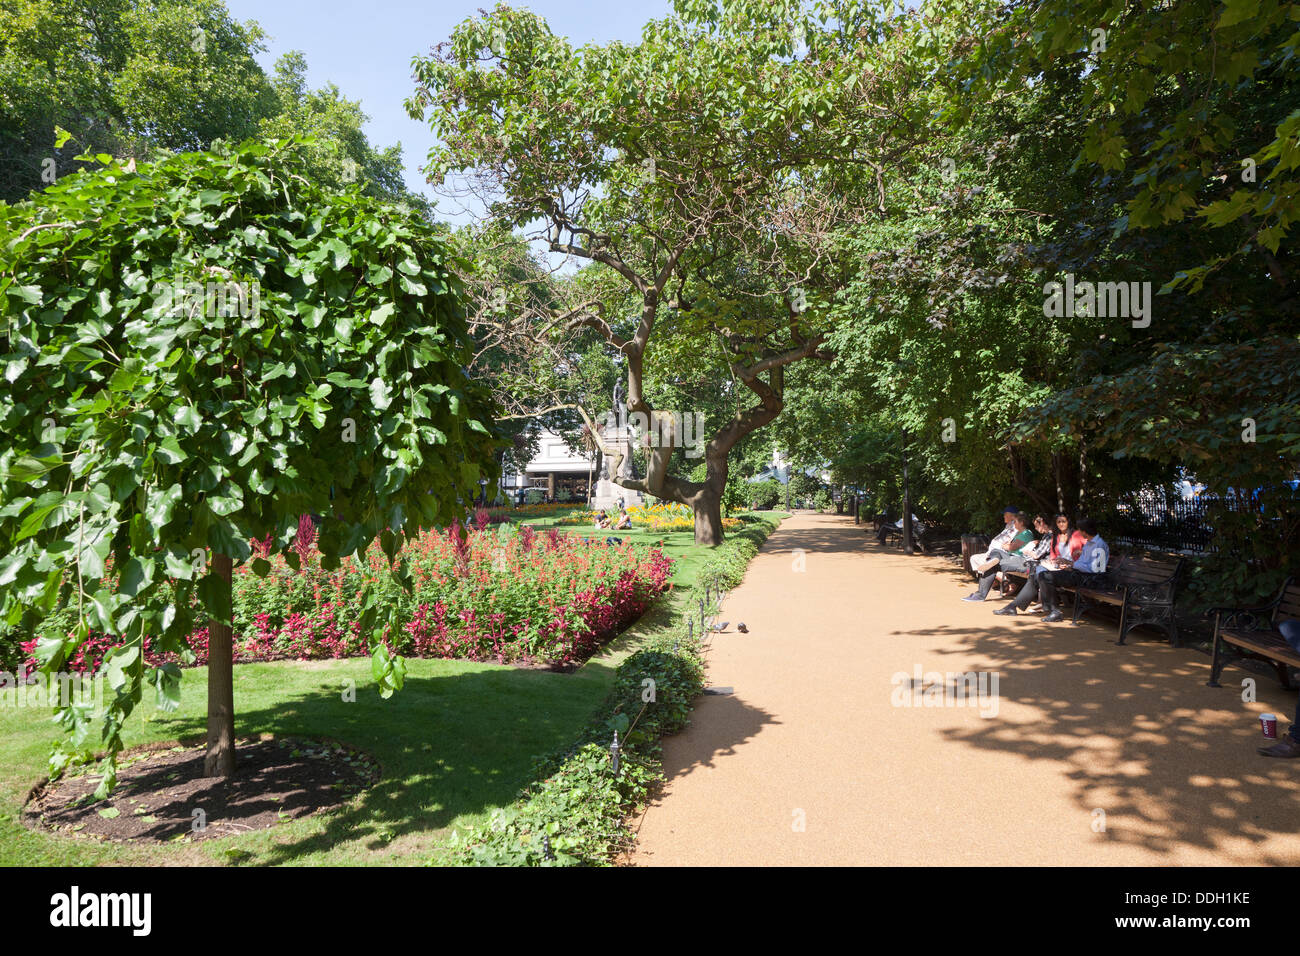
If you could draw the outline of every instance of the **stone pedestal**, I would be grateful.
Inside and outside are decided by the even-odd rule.
[[[596,509],[617,509],[618,501],[622,497],[625,506],[642,505],[645,497],[640,493],[622,487],[609,478],[603,476],[596,483],[592,506]],[[630,452],[630,446],[625,428],[618,432],[613,440],[625,454],[622,464],[622,473],[624,477],[632,475]],[[605,460],[607,468],[612,459],[606,455]]]
[[[623,488],[608,479],[601,479],[596,485],[592,507],[599,510],[606,509],[616,509],[618,505],[618,498],[622,498],[625,506],[640,505],[644,503],[644,496],[638,492]]]

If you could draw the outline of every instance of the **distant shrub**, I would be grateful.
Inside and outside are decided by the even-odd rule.
[[[759,509],[766,509],[775,507],[779,502],[784,500],[785,487],[779,482],[770,479],[762,482],[752,483],[749,487],[749,497],[752,507]]]

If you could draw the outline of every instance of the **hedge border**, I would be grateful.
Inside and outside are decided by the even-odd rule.
[[[706,686],[701,635],[693,623],[698,604],[694,592],[707,587],[712,595],[739,584],[750,561],[784,516],[748,516],[744,527],[730,534],[698,570],[696,587],[675,600],[669,626],[648,638],[617,667],[614,686],[572,745],[539,761],[535,769],[535,782],[524,788],[511,806],[496,811],[487,825],[454,835],[446,855],[429,863],[492,866],[608,866],[633,846],[634,838],[627,820],[647,804],[653,786],[663,780],[662,738],[686,727],[695,701]],[[612,742],[617,731],[620,747],[617,773],[613,772]],[[720,610],[716,596],[705,610],[710,615]]]

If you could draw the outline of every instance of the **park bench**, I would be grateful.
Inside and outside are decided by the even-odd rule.
[[[1073,623],[1077,624],[1081,613],[1092,603],[1120,608],[1118,644],[1125,644],[1126,632],[1141,624],[1155,624],[1166,629],[1174,646],[1181,646],[1174,615],[1174,601],[1182,576],[1185,561],[1181,558],[1168,558],[1149,555],[1129,555],[1115,559],[1105,573],[1093,579],[1107,582],[1111,587],[1095,587],[1091,581],[1057,589],[1072,594],[1074,606]],[[1027,578],[1027,571],[1003,571],[1003,594],[1018,591]]]
[[[1215,626],[1209,686],[1219,688],[1219,677],[1229,658],[1258,660],[1272,665],[1285,689],[1292,690],[1288,667],[1300,667],[1300,654],[1287,643],[1278,629],[1278,624],[1285,619],[1300,619],[1300,585],[1295,578],[1287,578],[1277,596],[1270,604],[1257,608],[1211,607],[1205,614],[1215,616]]]
[[[961,555],[963,569],[967,575],[976,576],[971,564],[971,559],[974,555],[982,553],[987,550],[991,539],[987,535],[979,534],[966,534],[961,536]]]
[[[1120,608],[1118,644],[1123,645],[1128,631],[1142,624],[1150,624],[1165,628],[1173,647],[1181,646],[1174,613],[1175,594],[1181,582],[1186,561],[1180,557],[1130,554],[1120,558],[1106,573],[1104,580],[1114,585],[1110,588],[1095,588],[1086,583],[1071,588],[1075,594],[1073,623],[1077,624],[1080,614],[1091,604],[1103,604]]]
[[[883,530],[883,542],[887,544],[895,541],[901,547],[903,543],[903,531],[884,515],[878,515],[875,522],[876,527],[874,532],[868,531],[880,540]],[[918,521],[913,523],[913,541],[924,553],[930,550],[927,538],[930,529],[922,522]]]

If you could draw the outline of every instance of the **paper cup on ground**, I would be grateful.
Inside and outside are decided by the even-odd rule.
[[[1263,735],[1267,738],[1274,739],[1277,735],[1277,719],[1275,715],[1270,713],[1260,714],[1260,719],[1262,726]]]

